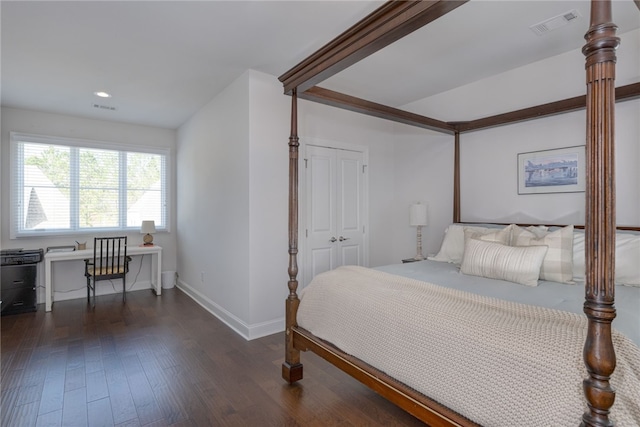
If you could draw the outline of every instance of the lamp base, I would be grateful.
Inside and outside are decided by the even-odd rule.
[[[153,236],[150,234],[148,233],[144,235],[143,240],[144,243],[142,244],[145,246],[153,246]]]
[[[414,260],[418,261],[426,259],[424,258],[422,251],[422,226],[417,226],[417,253],[415,257],[414,256]]]

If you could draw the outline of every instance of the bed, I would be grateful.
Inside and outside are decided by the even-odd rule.
[[[614,86],[617,39],[609,1],[591,1],[591,26],[585,37],[587,95],[468,122],[443,122],[359,99],[315,86],[315,84],[465,3],[452,1],[416,2],[389,2],[280,77],[286,93],[292,96],[291,133],[289,140],[289,295],[286,301],[286,351],[281,375],[291,384],[302,379],[301,351],[311,350],[430,425],[566,425],[578,423],[582,412],[582,425],[595,426],[640,424],[640,366],[638,343],[611,327],[616,314],[615,294],[621,286],[616,284],[616,243],[614,161],[614,102],[640,97],[640,83],[618,88]],[[460,182],[459,141],[464,132],[586,108],[587,137],[586,218],[584,226],[584,284],[573,287],[584,290],[582,313],[566,311],[566,307],[540,307],[445,287],[392,270],[386,271],[350,267],[329,272],[308,288],[298,296],[298,160],[297,97],[451,134],[455,145],[453,224],[460,224]],[[429,351],[414,333],[396,340],[393,349],[403,356],[383,362],[377,356],[379,339],[374,332],[349,331],[354,319],[335,316],[339,323],[319,324],[315,320],[330,317],[348,300],[346,313],[365,300],[356,287],[384,281],[376,311],[366,302],[362,317],[406,320],[414,316],[406,310],[418,289],[429,288],[430,295],[419,300],[426,303],[436,293],[462,307],[489,306],[474,319],[461,319],[457,313],[447,321],[440,311],[437,318],[405,321],[400,330],[430,329],[441,335],[436,348],[454,342],[449,354],[462,354],[461,362],[471,362],[464,372],[447,372],[446,363],[438,362],[438,352],[427,353],[427,361],[416,362],[412,357]],[[544,263],[543,245],[529,245],[525,254],[515,245],[477,236],[464,237],[464,255],[458,268],[476,283],[486,274],[497,280],[519,259],[533,264],[509,277],[531,284],[531,272]],[[572,337],[553,348],[564,350],[543,352],[544,357],[556,352],[552,366],[581,361],[568,378],[562,368],[534,370],[521,348],[509,349],[507,337],[522,332],[506,329],[495,338],[486,330],[492,331],[512,325],[531,330],[529,349],[552,339],[551,331],[561,325],[560,337]],[[509,419],[509,408],[502,408],[507,395],[525,386],[523,408],[554,398],[556,390],[571,395],[570,414],[540,407],[525,421]],[[505,350],[523,361],[519,374],[492,360],[497,351]],[[443,396],[432,385],[479,379],[474,392],[468,382],[457,383],[459,388]],[[504,259],[510,259],[497,274],[478,259]],[[350,288],[356,286],[349,297],[342,295],[329,298],[324,289]],[[389,303],[407,288],[411,297],[398,306]],[[520,236],[529,224],[510,225],[508,242],[513,243],[513,227],[519,227]],[[314,309],[305,308],[312,299],[325,301]],[[474,330],[459,327],[459,322],[483,326]],[[394,306],[391,318],[379,313]],[[471,354],[460,349],[472,345],[476,352]],[[518,375],[521,380],[514,386],[508,379]],[[455,395],[464,395],[464,401],[455,401]],[[426,321],[435,327],[419,328]],[[388,332],[386,337],[395,339],[396,332]],[[493,423],[496,413],[504,420]],[[428,266],[437,261],[414,263]],[[507,377],[507,382],[494,381],[499,377]],[[312,288],[323,289],[316,297]],[[582,404],[575,404],[576,391]],[[637,232],[638,226],[624,227]],[[469,306],[468,299],[479,300]]]

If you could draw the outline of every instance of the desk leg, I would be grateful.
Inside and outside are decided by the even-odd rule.
[[[52,266],[51,260],[45,259],[45,311],[49,313],[52,309]]]
[[[156,295],[161,295],[161,267],[162,269],[160,254],[158,253],[154,253],[151,258],[151,277],[152,287],[155,286],[154,290]]]

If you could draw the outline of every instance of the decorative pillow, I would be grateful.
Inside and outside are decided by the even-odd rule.
[[[509,281],[529,286],[537,286],[542,263],[547,251],[547,246],[538,246],[518,247],[508,246],[493,242],[488,242],[475,239],[469,239],[466,244],[463,260],[461,266],[461,272],[465,274]]]
[[[584,231],[575,231],[574,234],[573,259],[573,281],[584,282],[585,280],[585,235]]]
[[[573,284],[573,239],[574,229],[573,225],[570,225],[549,233],[539,238],[532,232],[517,226],[513,226],[511,241],[512,246],[547,246],[548,250],[544,259],[540,272],[540,279],[564,283]]]
[[[460,264],[463,256],[465,244],[465,230],[470,230],[482,235],[493,233],[501,229],[477,226],[472,226],[461,224],[451,224],[445,231],[444,239],[438,254],[432,257],[428,257],[429,260]]]
[[[623,233],[616,233],[615,272],[615,282],[619,284],[629,285],[633,286],[640,287],[640,235],[636,235]]]
[[[465,247],[468,239],[474,238],[478,240],[499,243],[505,245],[509,245],[511,240],[511,232],[514,225],[510,225],[502,229],[496,230],[494,231],[492,230],[488,232],[475,230],[470,227],[465,227],[464,231],[465,243]]]
[[[543,225],[539,225],[535,226],[527,226],[526,230],[534,234],[536,238],[540,238],[545,236],[548,232],[548,227]]]
[[[616,233],[615,266],[615,283],[618,284],[640,287],[640,235],[627,233],[621,233]],[[574,281],[585,281],[585,232],[576,232],[574,235],[574,253],[573,258],[574,266],[573,271]]]

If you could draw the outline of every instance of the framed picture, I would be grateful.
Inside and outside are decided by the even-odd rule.
[[[574,192],[585,192],[585,164],[586,150],[585,146],[571,147],[541,151],[522,153],[518,154],[518,194],[532,194]]]

